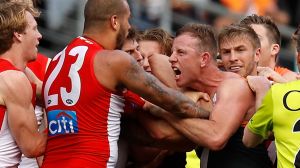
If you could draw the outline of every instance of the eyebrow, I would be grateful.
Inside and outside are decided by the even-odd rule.
[[[245,47],[245,45],[240,45],[233,48],[238,48]]]
[[[234,49],[238,48],[245,47],[245,45],[240,45],[232,47]],[[231,48],[220,48],[220,50],[231,50]]]

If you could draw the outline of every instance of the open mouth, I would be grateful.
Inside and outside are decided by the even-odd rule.
[[[175,75],[180,75],[181,73],[181,72],[178,68],[174,67],[173,70],[175,73]]]

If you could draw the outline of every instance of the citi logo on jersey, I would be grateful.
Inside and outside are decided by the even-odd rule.
[[[62,134],[69,134],[78,133],[78,125],[77,116],[75,111],[61,110],[52,110],[54,111],[49,111],[47,114],[48,122],[49,136],[52,136]]]

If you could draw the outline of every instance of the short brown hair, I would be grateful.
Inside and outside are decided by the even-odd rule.
[[[160,28],[151,28],[153,29],[148,29],[143,32],[140,37],[140,40],[145,40],[154,41],[158,42],[161,46],[162,52],[163,52],[162,54],[169,56],[172,54],[172,49],[173,37],[169,33],[164,30]]]
[[[300,52],[300,25],[299,25],[296,30],[293,34],[292,36],[292,40],[294,40],[296,44],[297,53],[298,52]]]
[[[257,49],[261,47],[260,42],[260,41],[257,34],[256,33],[250,26],[238,24],[231,24],[233,25],[226,26],[222,29],[218,37],[218,41],[219,45],[227,40],[233,39],[237,37],[243,37],[250,41],[253,47],[253,49]]]
[[[111,16],[116,15],[122,16],[123,12],[124,14],[126,10],[125,4],[126,0],[88,0],[85,6],[84,13],[85,20],[84,25],[84,30],[86,30],[97,26],[99,28],[103,25],[102,23],[111,17]]]
[[[6,52],[6,51],[10,49],[13,43],[13,37],[15,32],[22,33],[24,32],[28,24],[26,18],[26,11],[30,13],[35,17],[38,17],[40,13],[34,8],[30,7],[27,3],[15,2],[2,2],[0,6],[0,54],[2,54]]]
[[[187,33],[193,37],[197,38],[199,42],[199,50],[203,51],[207,51],[211,54],[214,59],[216,59],[217,53],[217,44],[215,34],[215,32],[212,26],[203,24],[194,23],[190,23],[185,25],[176,32],[176,37],[177,37],[183,34]]]
[[[240,23],[241,24],[251,26],[251,24],[255,24],[264,26],[267,30],[268,37],[267,37],[269,41],[270,42],[272,43],[281,45],[281,36],[278,28],[275,23],[271,18],[272,17],[266,16],[259,16],[255,14],[248,16],[243,19]]]
[[[134,40],[138,41],[139,39],[139,33],[135,28],[131,27],[128,31],[128,34],[126,38],[128,40]]]

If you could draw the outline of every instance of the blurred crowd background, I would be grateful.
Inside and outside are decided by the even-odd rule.
[[[224,26],[240,20],[246,16],[252,14],[267,15],[272,17],[276,22],[280,30],[282,37],[282,46],[278,61],[278,64],[287,67],[293,71],[297,71],[295,60],[295,56],[296,52],[291,41],[291,36],[300,22],[300,1],[296,0],[128,0],[131,10],[132,15],[131,22],[132,26],[140,30],[156,27],[160,27],[168,31],[172,34],[180,27],[185,24],[191,22],[196,22],[209,24],[214,26],[216,30],[220,30]],[[81,34],[83,27],[83,11],[86,0],[40,0],[38,6],[40,7],[42,14],[39,20],[39,29],[43,36],[40,46],[40,52],[50,57],[54,57],[71,39]]]

